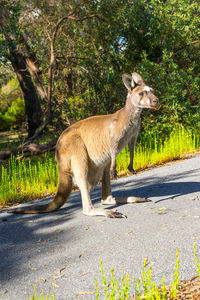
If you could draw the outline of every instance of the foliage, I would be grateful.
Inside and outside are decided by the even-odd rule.
[[[42,156],[40,160],[37,160],[33,157],[32,159],[24,160],[18,160],[14,157],[10,158],[8,166],[2,166],[0,175],[1,179],[1,205],[7,204],[17,200],[19,202],[37,197],[44,197],[51,194],[56,192],[58,179],[58,171],[56,163],[54,157],[46,153],[46,154]]]
[[[198,260],[196,250],[196,246],[194,242],[193,249],[195,260],[196,267],[197,269],[198,275],[200,278],[200,264]]]
[[[147,259],[144,259],[143,267],[141,275],[141,281],[139,278],[135,282],[135,292],[138,300],[142,299],[151,300],[151,299],[156,300],[176,299],[177,294],[181,286],[179,286],[180,281],[179,278],[179,266],[180,262],[178,256],[179,252],[177,248],[176,253],[176,259],[174,271],[174,281],[170,286],[166,287],[165,283],[165,279],[163,275],[162,282],[162,287],[158,288],[157,282],[153,283],[152,278],[152,268]],[[128,274],[124,277],[123,275],[121,278],[121,282],[115,279],[114,268],[111,269],[111,276],[109,282],[106,281],[106,276],[103,269],[103,264],[101,258],[100,263],[101,274],[104,291],[104,299],[116,300],[117,299],[119,300],[132,299],[130,295],[130,278]],[[34,285],[35,295],[26,300],[47,300],[49,299],[54,300],[54,288],[52,293],[51,298],[45,297],[43,291],[39,298],[36,292],[36,288]],[[200,278],[198,258],[197,260],[196,246],[194,242],[193,248],[196,266]],[[100,300],[100,294],[98,286],[97,280],[95,280],[96,300]],[[143,289],[141,290],[140,284],[142,283]]]
[[[69,97],[67,102],[65,103],[64,104],[65,112],[67,112],[68,118],[70,118],[73,120],[80,120],[86,118],[88,113],[88,108],[85,102],[84,103],[84,99],[79,96],[74,96]]]
[[[158,288],[157,283],[153,283],[152,278],[152,270],[151,266],[145,258],[142,271],[141,280],[137,279],[135,283],[135,289],[138,300],[143,299],[149,300],[153,299],[158,300],[163,300],[167,299],[166,294],[166,289],[164,280],[163,276],[163,283],[161,288]],[[105,299],[115,300],[117,299],[121,300],[126,299],[130,299],[130,279],[128,274],[126,274],[126,277],[122,276],[121,281],[121,287],[119,281],[115,281],[114,271],[115,270],[111,269],[111,276],[109,284],[106,281],[106,276],[103,270],[103,265],[101,259],[100,264],[102,277],[102,281],[104,288],[104,292]],[[176,299],[176,295],[178,291],[179,275],[179,267],[178,248],[176,254],[176,264],[174,274],[174,280],[171,286],[170,293],[170,299]],[[100,300],[99,292],[97,282],[95,279],[96,293],[96,300]],[[142,282],[142,292],[140,285]],[[116,293],[117,290],[118,296]]]
[[[172,299],[176,298],[177,291],[179,282],[180,281],[179,278],[179,261],[180,263],[178,256],[178,248],[176,251],[176,263],[174,271],[174,279],[170,293],[170,295]]]
[[[152,165],[161,164],[168,161],[174,160],[178,158],[187,153],[191,153],[198,149],[199,149],[200,143],[199,134],[192,131],[183,127],[177,127],[170,133],[169,137],[165,138],[164,141],[159,136],[159,131],[151,134],[150,133],[137,145],[134,150],[134,159],[133,166],[134,170],[140,170]],[[118,174],[126,174],[129,162],[129,152],[126,147],[117,157],[117,168]]]
[[[15,40],[20,46],[22,33],[29,47],[29,52],[35,59],[39,68],[44,88],[48,85],[48,72],[50,53],[49,43],[58,21],[65,16],[73,11],[73,18],[69,18],[63,21],[56,36],[54,47],[55,62],[54,67],[54,81],[53,98],[57,99],[56,116],[60,115],[59,121],[66,117],[70,119],[77,120],[91,115],[111,113],[123,106],[127,92],[122,86],[121,75],[125,72],[129,73],[136,71],[142,74],[148,84],[153,87],[162,104],[161,110],[157,112],[144,111],[143,114],[141,139],[156,130],[159,136],[163,139],[173,131],[174,126],[181,124],[193,130],[198,130],[200,123],[200,76],[200,42],[198,38],[200,34],[200,23],[199,19],[200,7],[197,0],[169,0],[164,2],[160,0],[123,0],[77,1],[51,1],[12,1],[4,0],[13,15],[9,20],[9,25],[6,30],[10,30],[15,36]],[[8,45],[5,37],[7,33],[4,29],[1,33],[1,53],[0,60],[7,63]]]
[[[12,78],[6,83],[8,84],[3,84],[0,90],[0,131],[5,130],[11,129],[13,126],[20,125],[24,122],[25,116],[25,109],[24,100],[21,99],[22,95],[22,94],[19,87],[19,83],[17,79],[16,78]]]
[[[41,295],[40,293],[40,296],[37,295],[36,288],[34,284],[35,295],[34,295],[30,298],[26,299],[29,300],[49,300],[47,299],[52,300],[54,300],[54,288],[53,290],[52,295],[49,297],[44,295],[44,293],[43,291]],[[54,285],[52,286],[54,287]]]
[[[129,275],[126,275],[126,277],[122,276],[120,284],[118,280],[116,282],[115,280],[114,271],[115,270],[111,269],[111,276],[110,283],[109,285],[106,281],[106,276],[103,269],[103,264],[101,259],[100,261],[100,265],[102,278],[102,282],[104,287],[105,297],[105,299],[120,299],[118,300],[128,299],[130,295],[129,292],[129,286],[130,288],[129,279]],[[96,291],[96,300],[100,300],[97,283],[96,279],[95,281]],[[110,288],[110,292],[109,290]]]
[[[11,129],[14,125],[16,128],[16,123],[18,126],[21,125],[23,121],[24,122],[25,113],[25,109],[24,100],[23,100],[19,97],[14,101],[13,101],[10,107],[9,106],[5,113],[1,113],[0,111],[0,130],[6,130]]]

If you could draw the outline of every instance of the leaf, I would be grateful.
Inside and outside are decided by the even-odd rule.
[[[159,207],[158,210],[161,211],[166,210],[166,207]]]
[[[60,273],[66,269],[66,267],[65,267],[62,268],[55,273],[60,274],[62,274]]]
[[[40,281],[40,280],[44,282],[45,284],[46,280],[46,279],[42,277],[41,277],[37,279],[36,278],[36,282]]]
[[[84,292],[79,292],[76,296],[76,297],[87,294],[94,294],[94,291],[86,291]]]
[[[59,233],[64,231],[65,230],[57,229],[52,231],[52,232],[56,232]]]
[[[55,250],[52,249],[48,250],[48,253],[54,253],[54,251]]]
[[[47,240],[43,239],[45,240],[40,239],[36,241],[38,242],[36,243],[49,242],[50,239],[45,239]]]
[[[65,274],[61,274],[59,275],[54,275],[49,278],[56,280],[57,279],[58,279],[62,278],[64,275]]]

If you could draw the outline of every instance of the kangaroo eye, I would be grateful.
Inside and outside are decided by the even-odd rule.
[[[141,92],[138,94],[142,97],[144,94],[145,93]]]

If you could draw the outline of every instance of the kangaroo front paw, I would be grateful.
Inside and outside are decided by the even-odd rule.
[[[132,168],[134,167],[128,166],[128,170],[134,175],[136,175],[137,174],[135,170]]]

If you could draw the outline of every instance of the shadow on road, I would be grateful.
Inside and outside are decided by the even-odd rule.
[[[25,272],[31,272],[31,266],[29,262],[29,257],[37,259],[37,257],[45,253],[50,256],[59,247],[62,242],[62,237],[64,234],[66,242],[73,239],[73,231],[71,227],[61,226],[72,218],[75,211],[80,208],[80,202],[77,201],[77,193],[73,193],[71,197],[70,205],[66,208],[61,209],[53,213],[32,215],[28,214],[21,215],[9,214],[4,213],[7,210],[0,211],[0,278],[0,282],[3,288],[3,283],[8,281],[12,278],[16,278],[22,274],[22,270],[21,265],[25,265]],[[53,200],[51,198],[40,201],[41,203]]]
[[[0,212],[0,275],[0,280],[1,284],[7,281],[11,278],[20,276],[21,273],[20,264],[26,264],[27,272],[30,272],[29,258],[37,257],[43,253],[47,255],[51,255],[52,246],[55,248],[62,244],[62,236],[65,235],[65,242],[74,239],[73,230],[70,225],[59,231],[59,227],[62,229],[63,224],[76,217],[77,221],[74,226],[79,226],[78,216],[74,214],[79,210],[81,214],[81,198],[79,192],[73,192],[67,202],[62,208],[55,212],[47,214],[31,215],[14,215],[5,213],[6,210]],[[151,197],[159,197],[158,202],[175,198],[179,196],[195,193],[200,191],[200,182],[191,181],[184,181],[185,176],[191,177],[200,170],[198,169],[188,172],[178,173],[172,176],[149,176],[148,172],[144,174],[141,178],[134,176],[125,179],[113,181],[112,184],[113,195],[116,197],[125,196],[134,196],[147,197],[151,199]],[[91,196],[94,204],[99,204],[101,196],[101,186],[99,185],[94,190]],[[53,200],[50,197],[48,201]],[[41,202],[47,202],[45,200]]]

